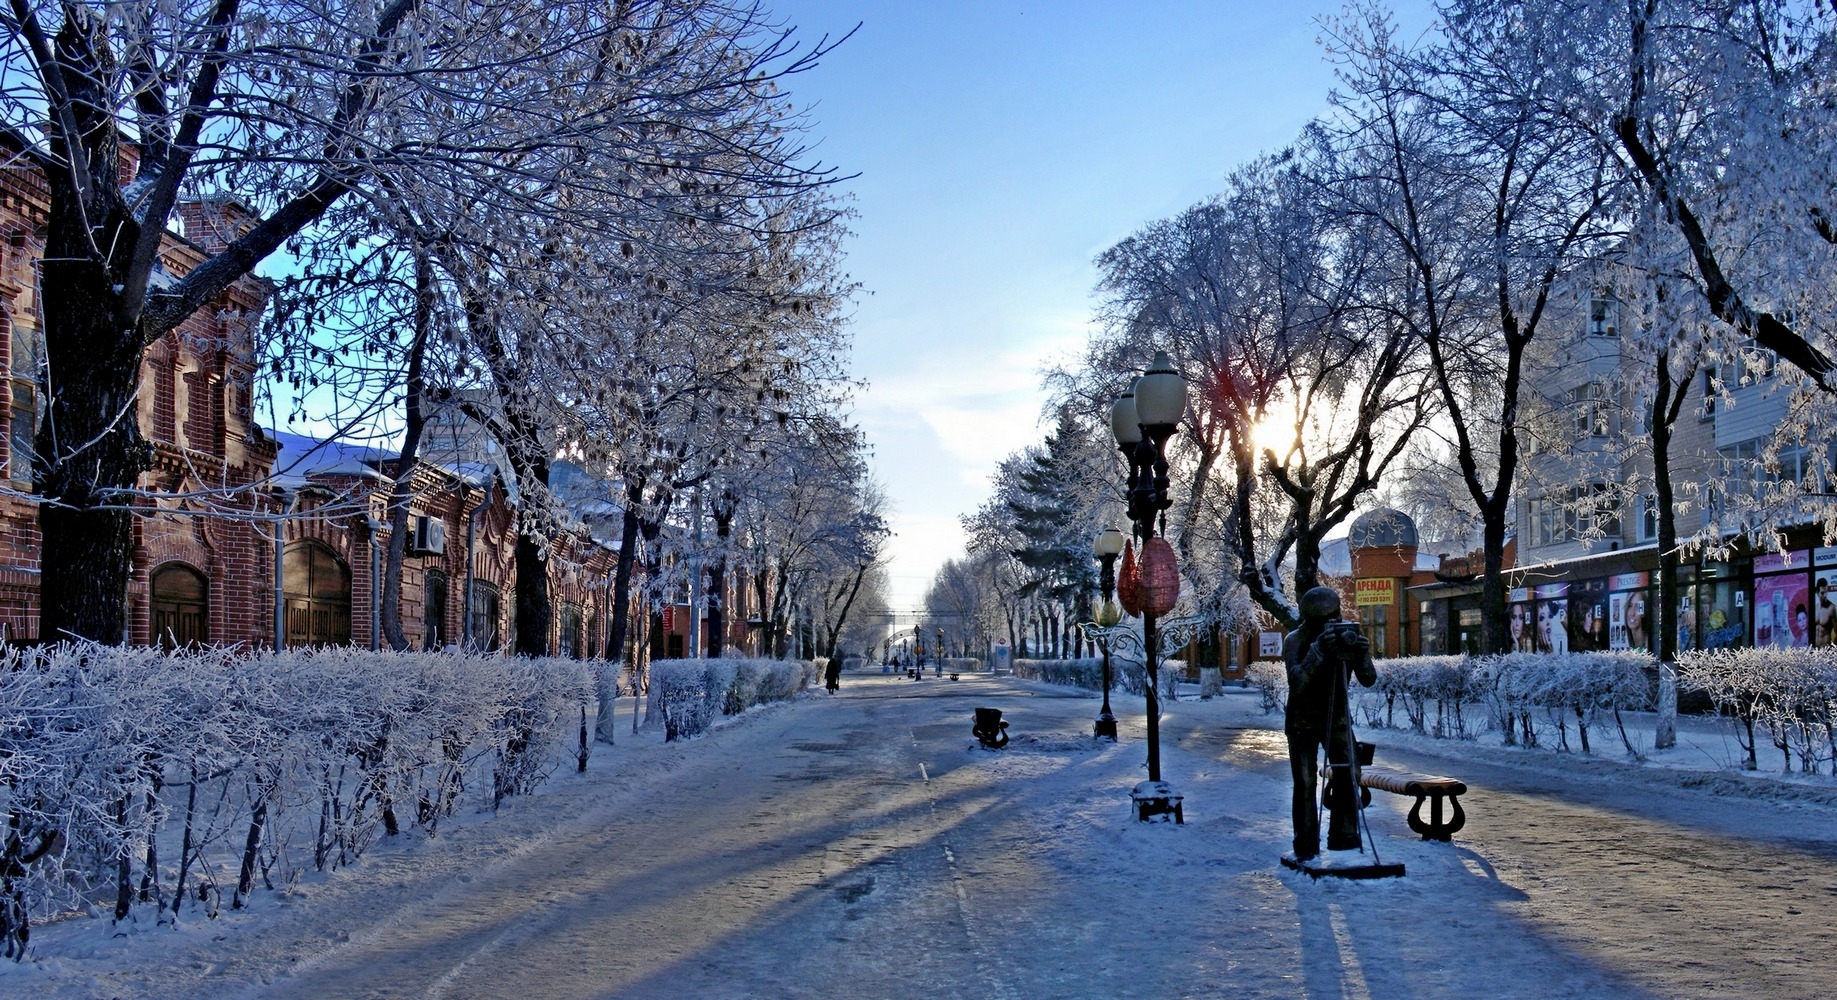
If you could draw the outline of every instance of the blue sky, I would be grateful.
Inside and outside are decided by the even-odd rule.
[[[1095,255],[1141,226],[1214,193],[1231,167],[1290,142],[1309,119],[1325,111],[1334,76],[1318,45],[1318,13],[1338,8],[1300,4],[1187,0],[1027,3],[1002,2],[866,3],[837,0],[767,0],[807,40],[861,28],[816,68],[788,83],[795,103],[811,107],[821,158],[857,178],[846,183],[859,215],[846,266],[864,287],[854,316],[855,373],[869,383],[853,415],[875,447],[874,468],[895,504],[891,550],[895,609],[915,608],[938,565],[963,551],[957,518],[985,501],[997,461],[1043,436],[1040,370],[1055,359],[1077,354],[1092,320]]]

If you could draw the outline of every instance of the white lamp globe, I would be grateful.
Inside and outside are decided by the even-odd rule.
[[[1111,526],[1105,528],[1094,537],[1093,544],[1093,553],[1100,558],[1107,556],[1113,557],[1121,554],[1125,544],[1125,536],[1118,528]]]
[[[1141,425],[1146,426],[1177,424],[1183,415],[1186,404],[1185,381],[1174,368],[1170,356],[1164,351],[1157,351],[1147,373],[1137,382],[1135,394],[1135,411]]]
[[[1134,445],[1142,440],[1141,423],[1138,417],[1133,383],[1131,389],[1116,399],[1112,406],[1110,416],[1111,426],[1116,442],[1122,446]]]

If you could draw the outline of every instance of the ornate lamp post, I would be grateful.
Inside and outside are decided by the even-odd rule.
[[[1093,540],[1093,552],[1101,565],[1101,586],[1103,601],[1096,617],[1100,630],[1116,625],[1120,619],[1120,613],[1113,601],[1115,586],[1115,563],[1126,543],[1125,535],[1113,525],[1098,533]],[[1109,699],[1111,684],[1111,665],[1108,637],[1093,629],[1102,652],[1102,677],[1103,699],[1101,710],[1094,723],[1093,731],[1096,738],[1118,739],[1117,721],[1113,715]]]
[[[1167,811],[1179,816],[1179,798],[1160,779],[1158,683],[1160,646],[1156,618],[1170,610],[1178,594],[1178,574],[1170,547],[1156,532],[1165,533],[1164,513],[1172,504],[1165,448],[1186,408],[1185,383],[1165,351],[1157,351],[1146,373],[1111,408],[1112,433],[1129,462],[1128,512],[1142,547],[1143,639],[1146,673],[1148,789],[1139,785],[1136,794],[1138,817],[1145,819]]]

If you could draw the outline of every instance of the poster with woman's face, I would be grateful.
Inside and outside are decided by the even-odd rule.
[[[1567,612],[1568,602],[1564,600],[1544,601],[1541,606],[1544,611],[1540,633],[1546,651],[1557,653],[1565,653],[1569,651],[1569,638],[1567,626]]]
[[[1793,647],[1806,646],[1811,643],[1813,603],[1806,579],[1800,574],[1755,577],[1754,599],[1755,642],[1757,646]]]
[[[1526,604],[1518,603],[1510,606],[1508,624],[1512,650],[1521,652],[1529,651],[1529,639],[1530,631],[1527,625],[1527,617],[1529,609]]]
[[[1634,592],[1626,595],[1625,614],[1628,646],[1635,649],[1646,649],[1650,645],[1646,595],[1642,592]]]

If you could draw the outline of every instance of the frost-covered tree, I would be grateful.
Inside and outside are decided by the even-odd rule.
[[[540,191],[549,167],[579,151],[608,155],[635,176],[699,181],[696,140],[731,172],[735,157],[778,170],[801,160],[794,113],[785,101],[769,99],[772,78],[805,58],[747,0],[568,0],[543,6],[404,0],[377,5],[203,0],[140,7],[22,0],[0,13],[0,123],[10,158],[28,164],[47,180],[50,208],[41,281],[48,393],[33,466],[43,505],[43,630],[117,642],[124,633],[131,516],[123,499],[147,462],[132,414],[141,352],[347,199],[446,190],[457,180],[489,179],[499,191]],[[243,198],[255,217],[226,247],[183,275],[166,274],[160,255],[172,210],[182,197],[224,192]],[[595,193],[613,203],[629,193],[609,184]]]

